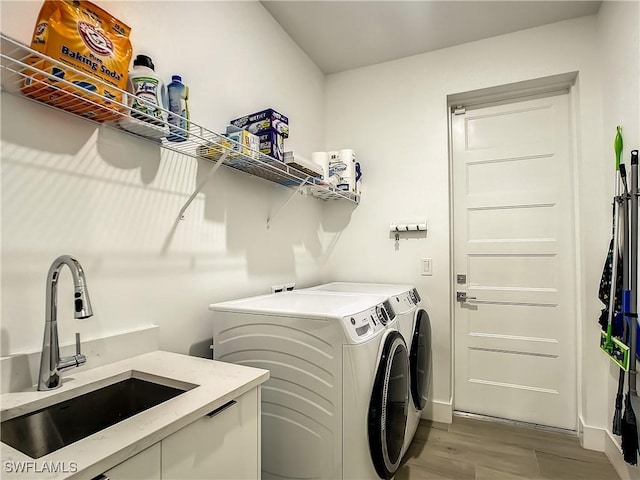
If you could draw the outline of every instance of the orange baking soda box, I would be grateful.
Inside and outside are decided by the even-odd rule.
[[[117,103],[127,104],[122,92],[126,87],[128,69],[132,54],[129,27],[89,1],[81,0],[46,0],[41,8],[30,47],[49,58],[32,55],[24,61],[35,69],[23,69],[24,81],[21,91],[28,96],[99,122],[111,120],[122,116],[124,108]]]

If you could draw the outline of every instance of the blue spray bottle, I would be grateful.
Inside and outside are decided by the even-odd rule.
[[[173,75],[171,83],[168,84],[167,88],[169,104],[169,120],[170,132],[166,139],[171,142],[183,142],[187,140],[189,127],[189,114],[187,101],[188,99],[188,87],[182,83],[182,78],[178,75]]]

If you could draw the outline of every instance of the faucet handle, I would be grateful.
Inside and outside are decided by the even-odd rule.
[[[63,357],[59,359],[58,366],[58,372],[66,370],[70,368],[77,367],[85,363],[86,363],[86,357],[81,351],[80,334],[76,332],[75,336],[76,344],[76,355],[67,357]]]
[[[76,346],[76,353],[75,357],[77,365],[78,366],[82,365],[82,364],[86,363],[86,357],[85,355],[81,353],[80,333],[76,332],[75,334]]]

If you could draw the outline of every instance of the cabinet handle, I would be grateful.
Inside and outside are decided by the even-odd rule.
[[[214,417],[215,416],[225,410],[237,404],[238,403],[234,400],[231,401],[215,409],[206,415],[210,418]]]

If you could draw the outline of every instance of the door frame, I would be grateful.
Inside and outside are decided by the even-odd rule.
[[[449,312],[451,321],[450,328],[451,335],[450,346],[450,392],[451,418],[454,412],[456,359],[455,319],[456,293],[454,209],[453,170],[453,138],[452,119],[455,109],[460,106],[477,108],[493,106],[548,96],[560,92],[567,93],[569,102],[570,156],[572,183],[572,199],[571,212],[573,216],[573,235],[575,274],[573,279],[575,323],[576,341],[575,359],[576,365],[576,424],[578,433],[582,438],[583,430],[583,404],[581,395],[583,383],[583,352],[582,343],[583,331],[581,319],[584,309],[584,303],[582,271],[582,254],[580,240],[580,210],[579,195],[580,189],[578,161],[579,145],[578,141],[580,129],[578,105],[579,93],[578,71],[565,73],[507,84],[447,95],[448,149],[449,199],[449,285],[450,293]]]

